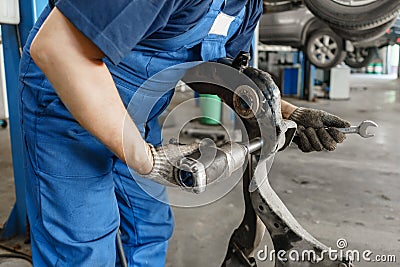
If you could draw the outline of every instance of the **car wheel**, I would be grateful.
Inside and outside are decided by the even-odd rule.
[[[326,29],[317,31],[311,34],[307,40],[306,49],[306,54],[311,63],[317,67],[323,69],[328,69],[333,67],[342,62],[344,58],[345,54],[343,47],[343,42],[341,38],[330,30]]]
[[[355,30],[345,29],[333,27],[332,28],[335,32],[336,33],[344,39],[349,40],[355,42],[362,42],[371,41],[380,37],[381,36],[383,36],[386,32],[393,24],[397,19],[398,18],[395,18],[390,21],[382,25],[372,29],[362,30]]]
[[[400,6],[400,1],[396,0],[316,0],[305,0],[305,3],[314,15],[327,23],[328,25],[344,29],[353,29],[362,30],[371,29],[387,23],[397,17]]]
[[[374,54],[374,50],[376,49],[371,47],[369,48],[358,48],[356,47],[353,52],[347,52],[347,56],[345,60],[345,63],[349,66],[353,68],[360,68],[368,66],[368,64],[372,61]]]

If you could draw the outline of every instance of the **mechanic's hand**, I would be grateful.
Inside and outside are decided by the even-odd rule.
[[[338,143],[342,143],[346,138],[345,134],[335,128],[345,128],[350,127],[350,123],[336,116],[321,110],[305,108],[300,107],[293,112],[289,118],[298,124],[297,135],[293,141],[298,145],[299,149],[304,152],[321,151],[324,149],[331,151],[335,150]]]
[[[141,176],[162,184],[167,185],[176,184],[173,174],[174,167],[182,158],[191,154],[198,150],[200,145],[199,143],[194,143],[187,145],[183,145],[175,143],[171,143],[163,146],[155,147],[149,143],[149,146],[153,160],[153,167],[150,173]]]

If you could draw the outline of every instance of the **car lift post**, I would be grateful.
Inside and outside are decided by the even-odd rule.
[[[311,63],[307,58],[303,51],[297,51],[299,52],[294,52],[294,64],[299,64],[301,67],[301,72],[300,91],[299,98],[305,100],[312,101],[314,97],[314,93],[315,73],[316,67],[313,65]]]
[[[397,76],[399,80],[400,78],[400,58],[399,56],[398,70],[398,76]],[[400,53],[400,45],[398,49],[399,49],[399,55]]]
[[[6,223],[3,230],[0,233],[0,238],[4,239],[19,235],[25,235],[27,227],[26,207],[25,198],[25,184],[24,155],[24,149],[21,129],[18,99],[18,77],[19,65],[22,48],[26,41],[30,31],[37,17],[36,14],[39,14],[47,3],[47,0],[19,0],[20,16],[20,23],[17,25],[1,24],[3,47],[7,95],[9,111],[10,137],[11,141],[12,157],[16,198],[16,202]]]
[[[316,67],[313,65],[312,65],[310,61],[306,58],[305,60],[304,69],[304,78],[305,76],[304,85],[304,99],[309,101],[313,101],[314,97],[314,89],[315,77],[315,73]]]

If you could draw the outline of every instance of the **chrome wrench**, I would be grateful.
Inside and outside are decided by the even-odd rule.
[[[368,127],[378,127],[378,125],[374,122],[370,120],[365,120],[358,126],[353,126],[346,128],[337,128],[339,131],[345,134],[354,134],[354,133],[358,134],[362,137],[365,138],[369,138],[375,136],[375,134],[371,134],[367,132]]]

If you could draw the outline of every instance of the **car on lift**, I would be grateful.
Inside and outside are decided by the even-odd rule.
[[[357,30],[344,28],[340,28],[328,26],[328,23],[318,18],[307,8],[303,5],[303,1],[264,1],[264,13],[260,21],[260,42],[273,45],[287,45],[298,48],[303,50],[311,63],[320,68],[325,69],[331,68],[345,60],[348,65],[357,68],[367,65],[373,56],[375,47],[379,48],[393,43],[393,36],[387,34],[381,38],[375,39],[384,33],[394,20],[392,18],[389,24],[385,23],[377,29],[373,28],[364,30],[359,29]],[[348,35],[352,32],[352,36]]]
[[[328,25],[321,20],[315,17],[312,12],[307,9],[304,5],[293,6],[288,10],[268,13],[264,13],[259,24],[259,39],[262,43],[270,45],[285,45],[294,47],[303,50],[311,63],[319,68],[326,69],[332,68],[343,61],[346,56],[346,41],[332,30]]]
[[[315,16],[323,21],[343,38],[353,41],[359,41],[365,39],[372,39],[384,33],[396,19],[400,9],[400,1],[396,0],[263,0],[265,12],[272,12],[288,10],[301,4],[305,4],[308,8]]]
[[[323,21],[339,35],[345,39],[355,42],[374,39],[384,34],[389,27],[396,21],[400,8],[400,1],[396,0],[311,0],[303,0],[308,9],[317,17]],[[282,0],[264,0],[268,1],[278,2]],[[293,2],[297,2],[299,0],[290,0]]]
[[[361,41],[353,43],[354,47],[354,51],[348,51],[346,56],[345,63],[349,66],[355,68],[359,68],[366,67],[373,59],[376,53],[377,48],[381,48],[389,45],[400,44],[400,14],[398,18],[392,27],[388,29],[384,35],[378,38],[373,40]]]

